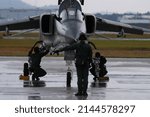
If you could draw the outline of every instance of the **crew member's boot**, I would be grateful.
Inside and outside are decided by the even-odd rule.
[[[36,81],[40,81],[40,78],[38,77],[37,76]]]
[[[32,77],[32,81],[35,81],[35,75],[33,73]]]
[[[74,95],[77,96],[82,96],[82,92],[80,91],[79,91]]]

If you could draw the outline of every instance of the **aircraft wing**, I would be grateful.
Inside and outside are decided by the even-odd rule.
[[[101,18],[95,18],[97,19],[97,23],[96,30],[103,31],[118,32],[120,32],[123,27],[125,33],[138,34],[143,34],[143,33],[148,31],[149,32],[148,30],[143,28],[130,25],[119,22],[117,22]]]
[[[23,19],[17,20],[2,22],[0,24],[0,31],[5,31],[7,27],[9,30],[18,30],[33,29],[38,29],[39,28],[39,24],[40,16],[32,16],[34,17],[30,17]]]

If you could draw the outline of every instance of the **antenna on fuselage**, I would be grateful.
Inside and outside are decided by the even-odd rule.
[[[62,1],[63,0],[58,0],[58,5],[60,5]]]

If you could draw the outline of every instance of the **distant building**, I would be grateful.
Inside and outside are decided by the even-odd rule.
[[[135,14],[130,14],[132,15],[123,15],[122,17],[118,18],[119,21],[123,23],[129,24],[141,27],[148,28],[150,29],[150,15]]]
[[[0,9],[0,21],[3,22],[1,21],[12,20],[21,19],[26,17],[39,15],[43,13],[49,13],[56,12],[57,9],[37,9],[39,8],[35,9],[17,9],[11,8],[9,9]]]

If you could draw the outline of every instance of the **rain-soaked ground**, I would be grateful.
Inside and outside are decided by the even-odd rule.
[[[96,87],[92,87],[93,77],[90,73],[89,78],[88,96],[87,98],[83,97],[78,97],[74,96],[77,90],[77,78],[75,68],[73,65],[73,77],[71,85],[73,87],[69,88],[66,88],[66,73],[67,69],[65,61],[63,61],[63,58],[48,57],[44,58],[41,65],[46,70],[48,74],[44,77],[41,79],[45,81],[47,87],[23,87],[23,81],[19,81],[19,75],[22,74],[23,67],[23,63],[27,61],[27,57],[0,57],[0,99],[3,100],[59,100],[75,100],[79,99],[96,100],[149,100],[150,98],[150,59],[142,59],[114,58],[108,58],[107,67],[109,73],[106,75],[110,77],[110,81],[105,84],[96,84]]]

